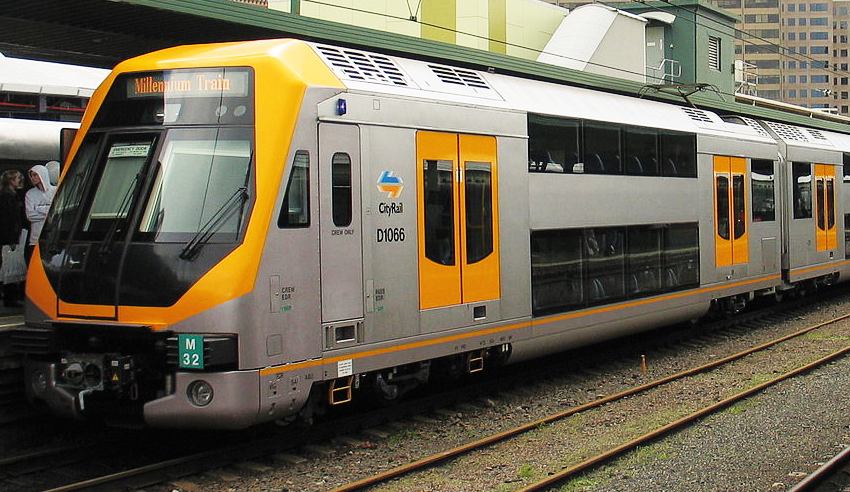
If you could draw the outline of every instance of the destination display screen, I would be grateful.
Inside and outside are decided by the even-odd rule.
[[[216,67],[214,68],[184,69],[123,74],[116,78],[103,104],[99,109],[92,128],[138,126],[200,124],[239,125],[254,125],[253,71],[246,67]]]

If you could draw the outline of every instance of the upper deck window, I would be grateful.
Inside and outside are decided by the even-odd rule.
[[[253,74],[251,68],[231,67],[188,69],[121,74],[114,82],[93,123],[94,128],[122,126],[150,126],[196,124],[241,125],[253,125],[254,104],[253,99]]]

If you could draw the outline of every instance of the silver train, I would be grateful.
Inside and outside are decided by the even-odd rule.
[[[240,428],[266,421],[292,418],[363,397],[393,400],[439,371],[472,372],[703,316],[714,308],[736,313],[757,296],[775,296],[844,280],[850,272],[845,226],[850,135],[746,118],[527,79],[301,41],[281,40],[172,48],[121,63],[93,97],[28,276],[27,328],[16,336],[16,346],[25,355],[29,399],[63,416],[137,419],[156,427]]]

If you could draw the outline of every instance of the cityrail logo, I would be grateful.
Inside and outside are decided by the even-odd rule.
[[[385,170],[381,174],[376,185],[380,191],[388,194],[389,198],[399,198],[404,187],[402,178],[391,175],[392,171]]]

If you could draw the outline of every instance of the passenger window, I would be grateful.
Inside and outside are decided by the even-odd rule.
[[[835,224],[835,218],[834,195],[834,182],[831,178],[826,181],[826,192],[827,214],[827,228],[832,229]]]
[[[306,151],[298,150],[295,155],[277,225],[281,228],[302,228],[309,227],[310,223],[309,171],[309,155]]]
[[[661,229],[657,226],[638,226],[628,228],[628,263],[626,279],[626,291],[629,297],[639,297],[653,294],[660,290],[661,268]]]
[[[751,166],[752,208],[753,222],[775,221],[775,207],[774,162],[766,160],[752,160]]]
[[[812,174],[812,168],[810,163],[792,163],[792,169],[793,191],[792,197],[793,201],[793,211],[794,219],[805,219],[812,218],[812,192],[811,188]]]
[[[716,176],[716,212],[717,234],[721,238],[726,240],[730,239],[729,208],[728,178],[725,176]]]
[[[335,153],[332,158],[332,210],[333,222],[336,227],[346,227],[350,225],[352,220],[352,197],[351,164],[350,156],[346,153]]]
[[[843,157],[843,182],[850,182],[850,154],[844,152]]]
[[[844,226],[845,248],[845,259],[850,259],[850,214],[844,214]]]
[[[622,174],[620,143],[620,129],[616,126],[593,122],[584,122],[584,172],[590,174]]]
[[[441,265],[455,265],[454,239],[453,168],[453,162],[448,160],[425,160],[423,181],[424,195],[424,228],[425,254],[427,258]]]
[[[466,162],[464,168],[465,183],[466,243],[467,264],[473,264],[487,257],[493,250],[493,218],[491,172],[491,162]]]
[[[696,154],[696,139],[695,135],[664,130],[659,130],[659,139],[661,155],[661,175],[667,177],[697,177]]]
[[[662,288],[667,291],[699,286],[699,237],[698,224],[672,224],[664,229],[664,245],[662,273]]]
[[[820,179],[816,179],[816,192],[817,196],[816,200],[817,206],[817,225],[818,229],[825,230],[825,222],[824,209],[823,205],[824,203],[824,180]]]
[[[565,173],[582,172],[579,162],[580,151],[579,143],[580,121],[542,117],[529,115],[529,158],[528,167],[530,172],[548,172]]]
[[[734,234],[734,238],[737,239],[743,236],[746,231],[746,220],[744,180],[744,175],[734,175],[732,179],[733,189]]]
[[[625,129],[625,174],[632,175],[655,176],[659,176],[658,163],[658,157],[657,144],[658,136],[656,131],[652,129],[631,127]]]
[[[583,236],[581,228],[571,230],[559,230],[533,231],[531,235],[532,299],[533,314],[537,316],[580,308],[584,305],[582,282],[582,240]]]
[[[622,299],[624,295],[624,233],[623,228],[589,228],[584,230],[583,254],[586,259],[585,298],[589,304],[597,304],[611,302]]]

